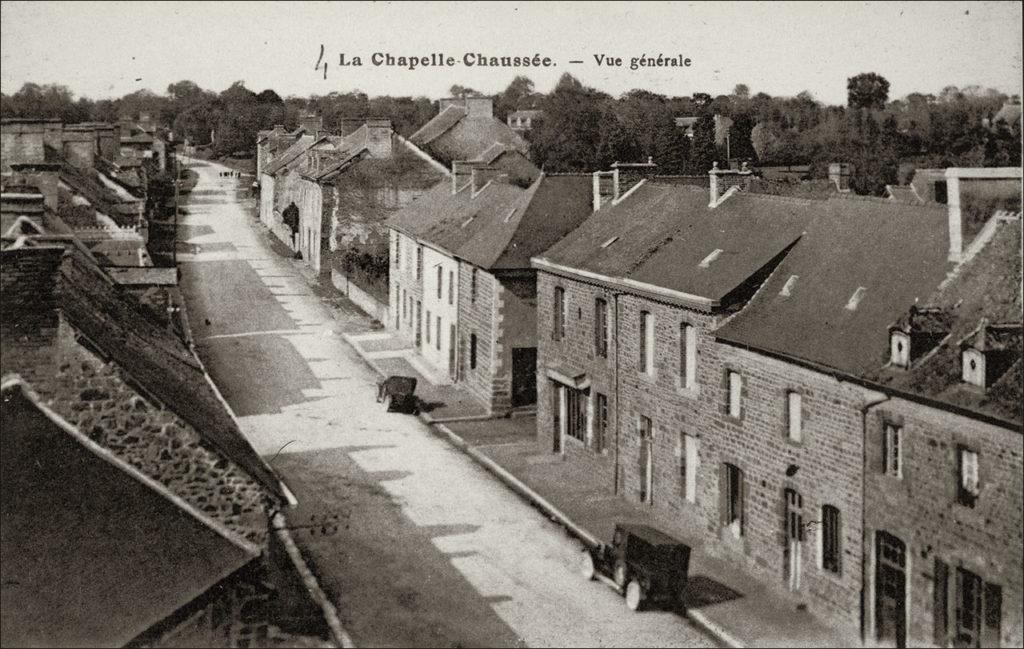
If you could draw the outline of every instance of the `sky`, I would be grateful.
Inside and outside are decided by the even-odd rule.
[[[241,79],[253,91],[271,88],[283,97],[360,90],[370,95],[444,97],[454,83],[490,94],[502,91],[517,73],[531,77],[539,91],[548,92],[566,71],[585,83],[616,96],[637,87],[677,97],[695,93],[728,94],[739,83],[775,96],[793,96],[805,90],[824,103],[845,104],[847,77],[873,71],[890,80],[890,99],[913,92],[938,93],[945,85],[993,87],[1008,94],[1021,94],[1022,63],[1021,6],[1018,2],[672,3],[558,2],[416,3],[136,2],[4,2],[0,13],[0,91],[11,95],[26,82],[66,84],[78,97],[113,98],[144,88],[163,94],[170,83],[187,79],[216,92]],[[376,52],[416,57],[438,53],[457,59],[454,67],[425,67],[414,70],[372,65],[369,58]],[[461,62],[466,52],[495,56],[549,57],[555,65],[545,68],[467,67]],[[631,57],[658,55],[691,59],[690,67],[629,68]],[[594,55],[623,58],[622,67],[598,66]],[[363,67],[338,67],[339,55],[362,58]],[[328,69],[315,69],[322,45]]]

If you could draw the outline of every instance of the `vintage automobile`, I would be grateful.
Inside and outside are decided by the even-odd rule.
[[[648,602],[661,601],[683,612],[689,565],[690,547],[654,528],[645,525],[619,523],[616,527],[611,545],[603,543],[584,551],[582,559],[582,573],[588,580],[597,578],[624,595],[629,610],[638,611]]]
[[[396,411],[411,414],[419,414],[419,403],[415,395],[417,379],[413,377],[392,375],[378,382],[377,403],[383,403],[387,412]]]

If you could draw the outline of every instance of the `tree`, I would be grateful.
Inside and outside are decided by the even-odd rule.
[[[456,84],[449,87],[449,92],[452,97],[483,97],[484,94],[474,89]]]
[[[690,151],[690,172],[697,174],[707,173],[712,167],[717,158],[717,151],[715,137],[715,120],[711,113],[705,112],[694,125],[692,141]]]
[[[750,96],[750,90],[748,85],[740,83],[734,87],[733,94],[736,98],[741,99],[748,99]]]
[[[875,73],[864,73],[848,78],[848,106],[852,108],[883,109],[887,101],[890,84],[885,78]]]
[[[607,105],[602,109],[599,124],[599,140],[596,153],[596,166],[601,169],[606,169],[616,162],[630,162],[635,160],[638,154],[636,148],[625,127],[612,109],[612,105]]]
[[[752,142],[751,135],[755,125],[753,120],[749,113],[740,113],[734,117],[733,125],[730,130],[730,155],[734,158],[745,160],[756,160],[756,156]]]
[[[606,94],[585,86],[566,72],[560,79],[555,88],[544,104],[545,118],[530,131],[531,150],[535,162],[549,171],[568,171],[591,170],[599,166],[597,152],[601,139],[600,126],[603,108],[610,99]]]
[[[520,109],[533,108],[533,103],[537,97],[533,81],[522,75],[518,75],[513,79],[505,90],[495,98],[494,107],[494,115],[500,120],[505,121],[509,113]]]

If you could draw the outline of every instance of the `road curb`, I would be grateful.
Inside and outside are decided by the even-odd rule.
[[[275,533],[281,541],[295,568],[314,602],[320,607],[333,639],[337,646],[343,649],[348,649],[357,647],[352,639],[343,627],[338,616],[336,607],[331,602],[320,586],[318,581],[306,563],[286,526],[285,517],[279,512],[273,516],[273,525]]]
[[[579,525],[531,488],[493,460],[471,446],[444,424],[445,422],[468,421],[481,421],[495,418],[491,416],[485,417],[450,418],[435,420],[427,413],[419,413],[418,418],[429,426],[431,430],[468,456],[503,482],[506,486],[560,524],[575,537],[589,546],[595,546],[601,542],[598,537]],[[720,643],[732,649],[742,649],[746,646],[717,624],[698,611],[688,611],[686,615],[687,620]],[[341,336],[349,346],[353,348],[362,360],[381,376],[386,375],[372,358],[367,357],[358,344],[351,340],[347,333]]]

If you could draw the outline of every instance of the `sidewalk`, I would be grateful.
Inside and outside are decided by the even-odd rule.
[[[404,374],[418,377],[417,394],[432,407],[420,417],[435,426],[436,431],[589,546],[611,538],[616,522],[638,522],[658,527],[691,546],[688,617],[724,645],[736,647],[750,646],[835,647],[861,645],[860,638],[838,638],[834,630],[786,597],[765,587],[734,563],[707,554],[700,534],[692,527],[668,524],[645,509],[617,497],[606,483],[584,465],[540,452],[536,440],[536,416],[481,420],[485,408],[474,403],[462,389],[451,385],[433,385],[413,366],[415,351],[389,333],[344,336],[363,359],[383,375]]]

